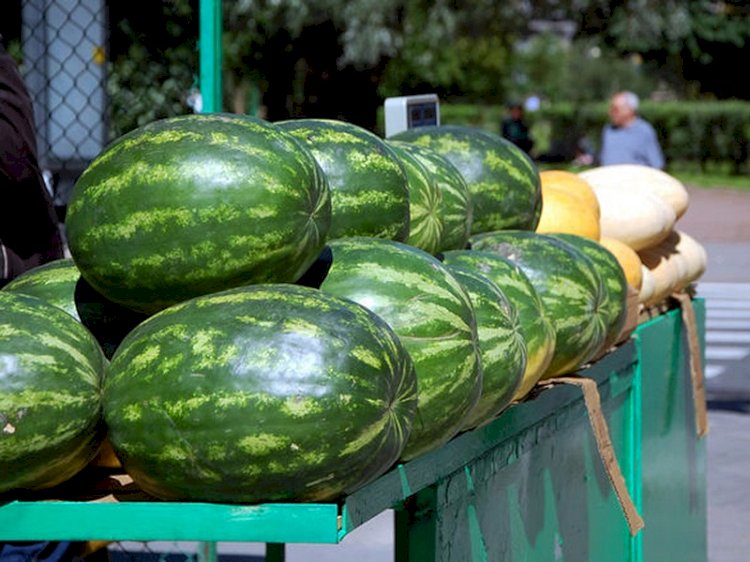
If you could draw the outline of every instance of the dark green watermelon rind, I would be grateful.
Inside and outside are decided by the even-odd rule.
[[[428,147],[402,141],[390,141],[400,145],[421,163],[434,180],[442,196],[441,205],[441,213],[444,225],[443,235],[438,250],[443,251],[462,249],[466,248],[470,237],[473,219],[473,205],[471,195],[463,177],[456,167],[446,158]]]
[[[591,260],[602,278],[605,297],[605,301],[602,305],[606,312],[606,337],[602,346],[598,353],[604,353],[614,345],[623,329],[627,318],[627,281],[623,270],[616,257],[606,248],[594,240],[571,234],[555,234],[555,236],[579,249]]]
[[[80,277],[80,273],[71,258],[64,258],[41,265],[25,272],[8,283],[2,290],[11,292],[25,294],[39,298],[64,310],[80,322],[80,318],[74,300],[75,285]]]
[[[361,127],[345,122],[327,119],[299,119],[277,122],[276,126],[304,142],[315,158],[327,179],[331,193],[332,217],[329,238],[367,236],[404,241],[408,240],[410,228],[408,180],[398,158],[384,140]]]
[[[100,390],[105,361],[102,352],[92,335],[77,321],[61,309],[35,297],[8,292],[0,292],[0,493],[26,489],[30,490],[52,487],[69,479],[87,465],[97,452],[102,435]]]
[[[402,460],[410,460],[445,443],[459,432],[463,421],[477,403],[481,390],[482,377],[474,311],[469,297],[459,283],[439,261],[425,252],[401,243],[364,238],[330,240],[334,263],[320,289],[355,301],[375,312],[393,328],[414,362],[419,388],[417,416],[411,436],[402,455]]]
[[[444,222],[441,212],[442,204],[442,195],[438,186],[429,173],[416,157],[411,154],[406,143],[395,141],[387,143],[398,158],[408,179],[410,210],[410,232],[406,243],[432,254],[438,253],[443,238]]]
[[[527,361],[522,380],[514,398],[520,399],[526,396],[547,369],[554,355],[555,343],[555,333],[540,296],[526,275],[518,265],[496,253],[474,250],[458,250],[444,253],[443,258],[445,264],[464,267],[477,271],[495,283],[517,309],[519,326],[527,349]]]
[[[538,170],[535,164],[522,150],[497,134],[471,127],[452,125],[444,125],[436,127],[419,127],[394,135],[394,139],[403,140],[431,148],[450,160],[463,176],[470,191],[474,207],[472,229],[472,235],[501,230],[535,230],[541,215],[541,184]]]
[[[91,163],[77,182],[69,205],[65,225],[71,252],[83,277],[100,293],[117,303],[148,314],[191,297],[249,283],[295,281],[314,261],[324,245],[330,225],[330,193],[312,155],[302,144],[269,123],[248,117],[214,114],[181,116],[154,122],[122,136]]]
[[[394,334],[381,319],[357,304],[309,288],[289,285],[255,285],[200,297],[165,310],[142,323],[126,337],[113,358],[104,386],[104,410],[113,446],[128,471],[145,491],[165,499],[254,503],[264,501],[328,501],[356,489],[389,468],[397,460],[408,437],[416,410],[417,390],[413,364]]]
[[[478,335],[483,377],[481,398],[464,423],[464,429],[470,429],[484,425],[492,420],[510,404],[522,380],[527,361],[526,346],[519,323],[517,310],[497,285],[476,270],[458,266],[448,266],[449,270],[463,286],[470,298],[476,314]]]
[[[471,239],[473,249],[495,252],[506,257],[519,265],[539,293],[556,333],[556,344],[555,353],[543,379],[572,372],[589,361],[600,348],[606,336],[604,300],[602,281],[593,264],[582,252],[553,236],[524,231],[506,231],[479,235]]]

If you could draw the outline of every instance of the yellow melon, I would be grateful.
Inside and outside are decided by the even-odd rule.
[[[602,237],[598,242],[611,252],[616,257],[624,272],[627,281],[630,286],[637,290],[641,290],[642,278],[642,263],[640,258],[634,250],[624,243],[618,240],[612,238]]]
[[[542,186],[542,211],[536,231],[542,233],[569,233],[596,240],[600,239],[600,227],[598,217],[590,206],[582,202],[581,198],[567,191],[554,187]]]
[[[586,205],[592,208],[598,219],[599,215],[599,202],[590,184],[584,179],[575,173],[563,170],[545,170],[540,172],[541,185],[543,190],[547,187],[554,187],[568,192],[575,195],[583,200]]]

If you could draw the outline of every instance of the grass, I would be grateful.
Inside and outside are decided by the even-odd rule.
[[[677,163],[669,167],[668,172],[685,184],[695,187],[704,188],[722,188],[735,189],[745,191],[750,191],[750,173],[746,173],[738,175],[732,173],[729,165],[722,166],[716,165],[709,165],[706,170],[701,170],[699,165],[695,164],[687,164]]]

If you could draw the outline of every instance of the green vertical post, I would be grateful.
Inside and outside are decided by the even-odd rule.
[[[222,108],[222,79],[221,75],[222,69],[222,0],[200,0],[200,37],[199,42],[200,88],[202,100],[202,113],[220,112]]]
[[[198,562],[217,562],[218,558],[217,549],[217,543],[214,541],[206,541],[200,543],[197,555]]]

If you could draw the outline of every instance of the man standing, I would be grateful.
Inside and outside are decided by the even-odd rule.
[[[639,103],[638,96],[631,92],[623,91],[613,95],[610,101],[609,114],[611,123],[605,126],[602,133],[602,143],[599,159],[600,165],[623,164],[639,164],[661,169],[665,165],[663,154],[653,127],[646,121],[639,117],[637,112]]]
[[[14,61],[6,51],[0,36],[0,287],[24,271],[46,262],[63,257],[63,244],[54,207],[38,166],[33,114],[31,100]]]

